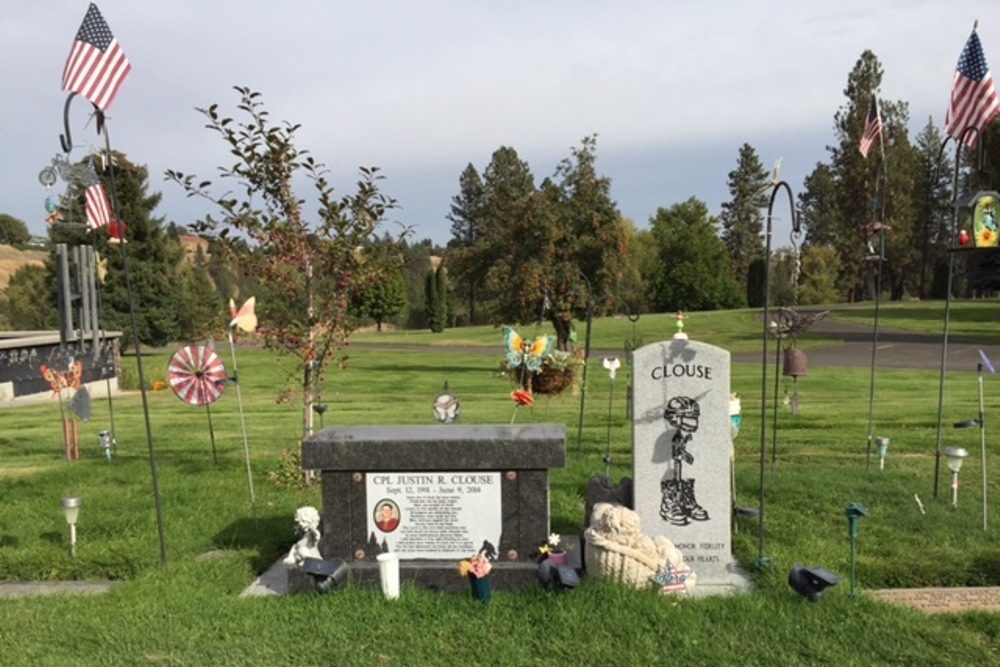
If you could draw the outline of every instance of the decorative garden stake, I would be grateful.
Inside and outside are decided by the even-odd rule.
[[[983,526],[984,532],[988,527],[987,476],[985,423],[984,410],[983,375],[983,369],[985,368],[992,374],[996,373],[995,369],[986,354],[981,349],[978,350],[980,357],[980,362],[977,369],[978,381],[979,415],[978,421],[980,432],[982,459],[983,497]]]
[[[234,337],[234,329],[239,328],[246,332],[251,333],[256,329],[258,321],[254,310],[255,306],[255,297],[250,297],[238,311],[235,307],[235,303],[230,299],[230,309],[232,317],[228,330],[228,334],[233,364],[233,378],[235,382],[237,393],[237,399],[240,415],[250,498],[253,516],[256,524],[257,520],[256,504],[253,484],[245,416],[237,367]]]
[[[602,366],[609,371],[609,376],[611,384],[609,395],[608,422],[607,429],[607,439],[606,452],[604,458],[604,462],[606,466],[606,475],[610,477],[611,455],[611,426],[614,386],[617,370],[620,366],[620,360],[616,357],[611,358],[604,358],[602,361]]]
[[[852,598],[856,597],[856,541],[858,533],[858,519],[862,517],[869,516],[867,510],[862,506],[856,503],[852,503],[844,510],[848,520],[850,544],[850,557],[851,563],[850,568],[851,590],[850,594]]]
[[[168,364],[168,379],[170,387],[178,398],[193,406],[205,406],[211,441],[213,462],[217,465],[216,445],[210,407],[224,392],[227,379],[224,366],[219,356],[209,346],[189,345],[176,350]]]
[[[672,338],[679,340],[688,340],[688,335],[684,331],[684,321],[686,318],[682,311],[678,310],[676,316],[676,331]]]
[[[876,451],[879,458],[879,466],[880,470],[884,470],[886,456],[889,443],[889,438],[885,437],[876,437],[875,439]]]
[[[312,406],[313,411],[317,413],[320,416],[321,430],[325,428],[324,419],[325,412],[328,410],[328,404],[322,403],[317,403]]]
[[[456,422],[460,415],[460,406],[459,399],[451,393],[447,380],[444,384],[442,392],[435,400],[433,406],[433,412],[436,420],[443,424],[450,424]]]
[[[100,445],[105,455],[106,459],[109,463],[112,459],[112,446],[110,433],[107,431],[101,431],[99,434]]]
[[[543,361],[551,353],[556,337],[552,335],[540,335],[532,342],[525,340],[511,327],[506,326],[504,330],[504,344],[507,364],[512,370],[520,367],[519,388],[509,394],[515,403],[511,424],[515,422],[519,407],[533,405],[533,395],[531,391],[529,373],[537,373],[541,370]]]

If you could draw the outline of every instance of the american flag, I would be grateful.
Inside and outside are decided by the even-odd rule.
[[[112,216],[110,204],[103,185],[98,182],[86,188],[85,193],[85,208],[88,229],[96,229],[110,224]]]
[[[867,158],[870,150],[876,139],[881,135],[883,128],[883,124],[876,99],[873,95],[864,130],[859,146],[859,151],[864,158]]]
[[[954,79],[950,104],[946,117],[944,129],[946,134],[959,140],[967,128],[974,127],[982,131],[1000,111],[1000,102],[977,34],[974,30],[966,43],[959,59]],[[971,146],[976,143],[976,135],[970,132],[965,141]]]
[[[62,84],[63,90],[79,93],[100,109],[105,112],[113,101],[122,83],[131,69],[131,65],[101,14],[97,6],[91,3],[75,39],[64,69]]]

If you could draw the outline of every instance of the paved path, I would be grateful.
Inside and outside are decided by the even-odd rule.
[[[875,350],[875,368],[940,370],[943,350],[943,312],[939,333],[918,333],[880,329]],[[831,344],[807,350],[809,365],[843,367],[871,367],[873,352],[873,331],[871,326],[855,324],[823,319],[814,324],[809,333],[823,334],[832,338]],[[969,338],[949,336],[947,348],[946,365],[947,370],[976,370],[980,361],[978,350],[982,349],[991,361],[1000,359],[1000,344],[984,344]],[[733,355],[733,362],[760,362],[761,354],[751,355]]]
[[[870,368],[872,363],[873,332],[870,326],[823,319],[814,324],[809,331],[827,336],[829,340],[807,350],[808,361],[811,366]],[[940,370],[943,344],[943,312],[939,333],[918,333],[880,329],[875,354],[876,368],[931,370]],[[980,358],[977,350],[982,349],[994,364],[1000,366],[1000,344],[983,344],[973,339],[950,336],[947,348],[946,369],[976,371]],[[352,343],[351,347],[358,349],[377,349],[426,352],[435,350],[434,346],[400,344]],[[467,346],[461,348],[462,353],[498,355],[498,347],[482,346]],[[732,355],[732,362],[749,363],[760,363],[762,354],[758,352]],[[591,350],[591,358],[622,356],[622,350],[595,349]],[[773,340],[769,345],[769,362],[774,363],[775,345]],[[453,352],[455,348],[441,347],[440,352]]]

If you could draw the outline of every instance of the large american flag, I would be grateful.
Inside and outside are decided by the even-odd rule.
[[[859,145],[859,151],[864,158],[867,158],[872,145],[881,134],[883,129],[883,125],[876,99],[873,95],[862,138]]]
[[[959,140],[968,127],[974,127],[982,131],[1000,111],[1000,102],[977,34],[974,30],[966,43],[959,59],[951,93],[951,101],[946,117],[944,130],[947,135]],[[977,136],[970,132],[965,141],[971,146],[976,143]]]
[[[85,210],[88,229],[95,229],[109,225],[112,217],[110,204],[103,185],[98,182],[86,188],[85,193]]]
[[[75,39],[64,69],[62,84],[63,90],[75,92],[86,98],[101,110],[106,111],[113,101],[122,83],[131,69],[131,65],[101,14],[97,6],[91,3]]]

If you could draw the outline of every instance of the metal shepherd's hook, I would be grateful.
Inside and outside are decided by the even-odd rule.
[[[69,117],[71,104],[77,93],[72,91],[67,97],[64,107],[63,121],[64,123],[64,132],[60,136],[60,144],[64,153],[68,154],[72,151],[73,145]],[[105,119],[103,113],[100,108],[92,104],[97,123],[96,130],[99,135],[103,133]]]
[[[757,567],[769,565],[770,560],[764,556],[765,489],[766,475],[767,396],[768,345],[770,330],[770,284],[771,274],[770,261],[773,220],[773,208],[779,191],[784,190],[788,197],[793,230],[796,234],[800,233],[800,221],[796,213],[793,194],[789,185],[784,181],[779,181],[773,186],[769,202],[766,223],[765,250],[765,295],[763,316],[761,401],[760,452],[759,522],[758,530],[759,548]]]

